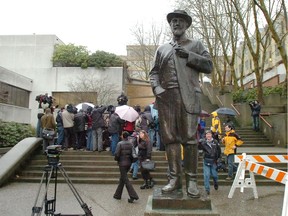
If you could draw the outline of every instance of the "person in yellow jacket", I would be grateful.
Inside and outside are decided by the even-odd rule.
[[[214,139],[216,139],[219,143],[220,139],[220,136],[222,132],[221,127],[221,122],[219,117],[218,116],[217,112],[213,111],[215,112],[210,113],[212,114],[212,123],[211,130],[213,134],[212,134]]]
[[[226,180],[232,180],[233,178],[233,173],[237,171],[237,166],[238,165],[234,164],[234,156],[236,153],[236,148],[241,145],[243,144],[243,142],[241,138],[235,131],[233,128],[233,125],[232,125],[228,123],[225,126],[225,134],[223,138],[222,137],[222,142],[225,146],[224,150],[224,154],[227,156],[228,170],[228,178],[227,176]]]

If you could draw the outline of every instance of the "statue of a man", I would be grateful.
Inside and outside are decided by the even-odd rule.
[[[197,178],[198,144],[196,135],[197,127],[197,117],[201,111],[200,100],[201,89],[199,83],[199,72],[208,73],[212,72],[213,66],[210,55],[201,42],[197,40],[187,38],[185,32],[192,23],[192,19],[184,10],[176,10],[167,15],[167,20],[173,34],[173,39],[169,43],[162,45],[157,49],[154,60],[154,64],[150,74],[151,85],[156,99],[156,107],[158,108],[161,140],[165,145],[170,174],[169,183],[161,189],[162,194],[169,194],[175,192],[182,192],[182,186],[181,153],[181,149],[180,145],[182,144],[184,148],[184,169],[186,181],[186,192],[189,197],[198,198],[200,195],[197,185]]]

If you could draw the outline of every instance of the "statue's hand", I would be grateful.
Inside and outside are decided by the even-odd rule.
[[[189,52],[184,48],[180,46],[179,46],[175,48],[176,54],[178,56],[182,58],[188,58],[189,54]]]

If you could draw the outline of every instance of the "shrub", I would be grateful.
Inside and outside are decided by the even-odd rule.
[[[13,146],[25,138],[35,136],[35,132],[31,126],[31,125],[22,124],[14,122],[4,122],[0,120],[0,147],[4,147]]]
[[[249,89],[245,90],[241,89],[232,92],[233,103],[243,103],[248,102],[253,100],[257,100],[257,88],[251,88],[253,89]],[[276,85],[278,86],[270,87],[263,87],[263,92],[264,96],[275,93],[285,96],[287,93],[285,90],[285,85]]]

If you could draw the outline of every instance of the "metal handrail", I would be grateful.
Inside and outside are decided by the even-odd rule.
[[[237,109],[232,103],[231,106],[234,110],[235,110],[238,115],[240,115],[240,113]]]
[[[261,114],[259,115],[260,119],[262,119],[270,128],[274,128],[273,127]]]
[[[210,92],[208,86],[206,89],[210,97],[212,97],[211,93]]]
[[[221,105],[222,107],[223,105],[223,104],[218,95],[216,95],[216,97],[220,103]]]

